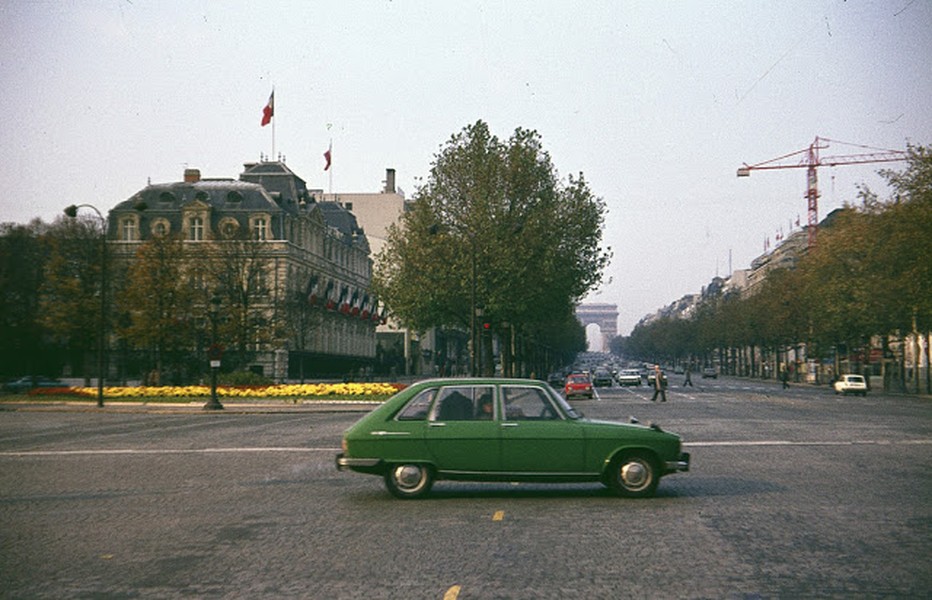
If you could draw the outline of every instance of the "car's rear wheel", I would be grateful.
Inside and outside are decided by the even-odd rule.
[[[660,475],[655,460],[645,453],[627,453],[616,458],[610,463],[607,482],[610,488],[620,496],[635,498],[649,497],[654,494],[660,479]]]
[[[415,463],[393,464],[385,474],[386,487],[393,496],[402,499],[415,499],[425,496],[431,489],[433,482],[433,475],[429,466]]]

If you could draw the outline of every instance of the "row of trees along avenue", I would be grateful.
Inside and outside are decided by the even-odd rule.
[[[755,295],[723,294],[702,304],[693,319],[663,318],[635,328],[629,338],[617,340],[615,351],[665,362],[699,356],[707,365],[716,362],[739,374],[775,375],[774,365],[785,361],[786,349],[804,347],[808,358],[829,359],[832,371],[864,371],[885,377],[885,386],[916,391],[929,390],[929,368],[921,376],[918,364],[929,364],[929,333],[932,329],[932,152],[929,147],[909,147],[906,169],[879,171],[888,182],[893,196],[884,201],[867,188],[860,189],[861,206],[847,206],[819,230],[817,246],[800,259],[795,269],[771,270]],[[907,352],[912,359],[909,365],[903,364]]]
[[[604,202],[592,194],[582,174],[561,182],[537,132],[518,128],[506,142],[493,136],[485,122],[479,121],[451,137],[434,159],[427,182],[415,192],[415,206],[391,229],[386,247],[376,259],[373,282],[376,294],[385,301],[393,316],[402,324],[417,331],[439,328],[470,332],[471,371],[476,374],[493,373],[493,336],[498,342],[504,375],[538,374],[586,348],[585,332],[575,316],[575,307],[586,293],[598,286],[611,252],[600,247],[605,211]]]

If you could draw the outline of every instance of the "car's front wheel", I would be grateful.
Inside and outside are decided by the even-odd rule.
[[[649,497],[654,494],[659,482],[660,475],[654,459],[644,453],[627,453],[616,458],[610,463],[607,483],[611,489],[621,496],[633,498],[640,498]]]
[[[409,463],[391,465],[385,476],[386,487],[393,496],[402,499],[415,499],[425,496],[431,489],[433,482],[433,475],[429,466],[421,464]]]

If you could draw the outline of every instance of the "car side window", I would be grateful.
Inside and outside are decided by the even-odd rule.
[[[451,421],[492,420],[495,415],[493,397],[493,388],[489,386],[451,386],[441,388],[434,406],[433,421]]]
[[[502,388],[505,417],[506,420],[560,420],[559,414],[550,401],[547,395],[540,389],[533,387],[506,386]]]
[[[411,421],[426,420],[429,413],[430,407],[437,390],[432,388],[423,391],[415,396],[398,414],[396,419],[400,421]]]

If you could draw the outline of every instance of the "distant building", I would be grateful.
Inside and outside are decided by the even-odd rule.
[[[388,368],[399,374],[426,375],[457,372],[457,368],[450,366],[459,361],[453,358],[461,353],[461,337],[434,329],[424,332],[412,332],[390,318],[381,322],[377,330],[377,365],[381,368]],[[413,205],[396,186],[396,171],[388,167],[382,189],[377,192],[358,192],[320,193],[320,198],[328,202],[334,203],[353,213],[364,230],[374,259],[386,246],[390,227],[399,221],[404,213],[412,209]]]
[[[202,179],[198,170],[186,168],[183,181],[149,185],[110,210],[108,236],[116,261],[132,261],[138,245],[155,236],[175,235],[193,246],[204,244],[205,256],[213,244],[229,245],[247,238],[256,258],[264,263],[259,280],[252,287],[252,309],[267,329],[252,348],[250,369],[277,380],[302,376],[342,376],[372,366],[376,355],[375,330],[381,315],[378,300],[369,292],[372,270],[369,242],[352,212],[337,203],[322,201],[319,191],[308,190],[304,181],[281,162],[263,161],[245,164],[239,179]],[[304,326],[296,326],[295,307],[314,311]],[[198,277],[190,284],[204,288],[218,284]],[[204,289],[205,297],[224,290]]]

